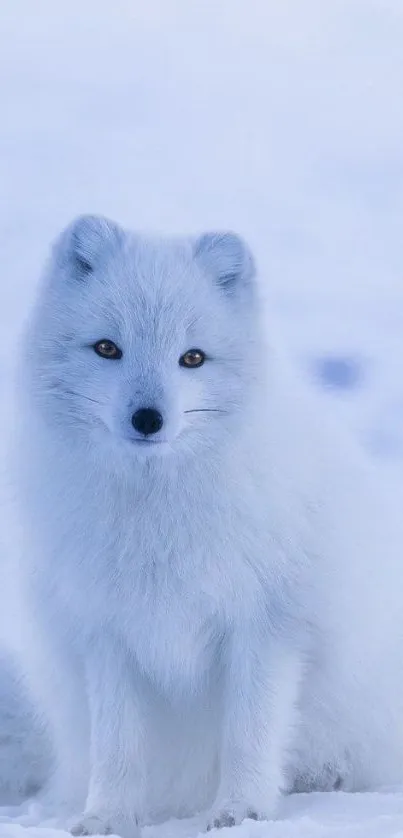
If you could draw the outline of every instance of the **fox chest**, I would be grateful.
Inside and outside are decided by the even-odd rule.
[[[123,515],[107,527],[91,528],[90,537],[88,527],[80,544],[79,588],[74,574],[68,573],[68,560],[60,566],[66,569],[61,591],[69,609],[75,609],[77,617],[73,623],[80,625],[77,613],[84,614],[90,635],[108,625],[123,641],[144,672],[151,678],[168,685],[174,683],[197,684],[219,665],[224,639],[230,627],[251,615],[262,595],[262,579],[251,559],[255,552],[250,537],[246,545],[237,528],[238,522],[222,520],[213,509],[207,525],[195,532],[194,521],[170,519],[169,526],[163,526],[165,519],[139,515],[125,527]]]
[[[224,629],[224,622],[219,614],[216,599],[209,593],[201,578],[195,585],[188,585],[173,575],[168,580],[162,570],[162,578],[153,584],[150,579],[142,578],[132,589],[132,595],[125,600],[116,616],[119,631],[123,634],[130,650],[142,669],[150,678],[167,687],[184,685],[197,687],[218,664],[220,644]]]

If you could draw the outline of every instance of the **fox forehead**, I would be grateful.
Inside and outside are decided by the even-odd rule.
[[[73,292],[81,310],[80,329],[84,323],[89,329],[110,328],[115,335],[130,335],[137,340],[170,343],[189,335],[214,331],[221,324],[228,308],[219,290],[213,287],[192,260],[190,249],[186,244],[146,240],[128,236],[127,240],[119,250],[106,255],[97,272],[84,286],[76,286]]]

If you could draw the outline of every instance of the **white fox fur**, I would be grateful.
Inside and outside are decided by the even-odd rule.
[[[18,462],[23,540],[19,585],[26,642],[21,644],[22,663],[35,704],[48,723],[54,754],[53,770],[44,794],[56,810],[82,814],[72,828],[75,835],[112,831],[131,838],[142,823],[209,808],[208,825],[230,825],[248,817],[273,817],[281,788],[360,788],[403,779],[402,547],[392,509],[380,508],[378,491],[346,441],[330,435],[315,404],[310,404],[274,344],[262,337],[252,255],[240,239],[233,234],[207,234],[196,240],[156,240],[133,234],[104,219],[85,216],[72,224],[56,243],[25,338],[19,381],[20,415]],[[144,406],[158,410],[165,424],[145,443],[130,420]],[[124,354],[114,359],[99,357],[92,347],[100,340],[113,341]],[[204,351],[207,360],[198,368],[184,368],[178,361],[190,348]]]

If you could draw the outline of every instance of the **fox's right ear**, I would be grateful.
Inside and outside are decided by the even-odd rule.
[[[64,269],[68,268],[70,273],[78,279],[84,279],[93,273],[105,253],[112,247],[117,245],[122,239],[123,231],[117,224],[101,216],[89,215],[83,215],[74,220],[61,234],[55,243],[53,249],[53,256],[57,263]]]
[[[250,286],[255,274],[254,260],[250,250],[241,237],[231,232],[217,232],[213,233],[206,233],[196,240],[194,247],[194,256],[203,269],[212,276],[216,284],[220,286],[227,294],[234,294],[240,287]]]

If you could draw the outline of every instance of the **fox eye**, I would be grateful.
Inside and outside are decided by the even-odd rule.
[[[93,348],[98,355],[106,359],[110,359],[117,360],[122,358],[122,351],[117,347],[115,343],[111,341],[106,339],[102,339],[96,343]]]
[[[179,362],[180,366],[188,368],[197,368],[203,365],[205,361],[206,357],[203,351],[199,349],[190,349],[184,354],[180,357]]]

